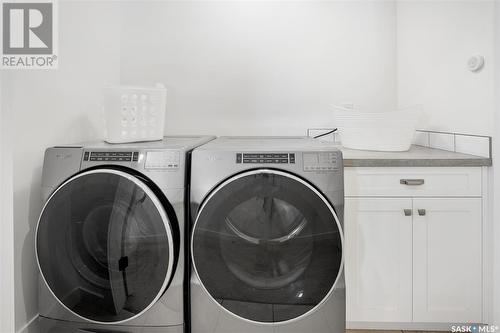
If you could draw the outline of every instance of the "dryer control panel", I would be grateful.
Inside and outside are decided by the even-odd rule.
[[[295,153],[265,153],[236,153],[236,163],[241,164],[239,163],[248,164],[295,164]]]
[[[139,157],[139,152],[135,151],[122,151],[118,152],[100,151],[85,151],[83,161],[102,162],[133,162],[131,161],[137,162]]]
[[[179,169],[181,164],[180,153],[178,150],[166,150],[130,151],[126,150],[120,151],[90,150],[84,152],[83,158],[83,162],[89,166],[108,163],[113,164],[137,167],[143,164],[145,169],[157,169],[161,170],[166,169],[175,170]]]
[[[337,154],[334,152],[308,152],[303,154],[303,165],[304,171],[339,171],[339,164],[337,160]]]

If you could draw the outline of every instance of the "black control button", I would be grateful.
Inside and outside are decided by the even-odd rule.
[[[236,155],[236,163],[241,163],[242,161],[242,155],[243,154],[239,153],[237,154]]]
[[[85,152],[84,155],[84,161],[88,161],[89,157],[89,152]]]

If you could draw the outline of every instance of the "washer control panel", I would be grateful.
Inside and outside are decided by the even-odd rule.
[[[244,164],[295,164],[295,153],[236,153],[236,163],[239,164],[243,163]]]
[[[333,152],[308,152],[303,154],[303,165],[304,171],[338,171],[339,169],[337,158],[337,154]]]
[[[84,161],[99,162],[137,162],[139,158],[139,152],[135,151],[119,152],[97,151],[85,151],[83,159]]]

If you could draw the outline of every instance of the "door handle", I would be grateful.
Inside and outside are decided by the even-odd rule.
[[[403,212],[404,210],[404,215],[407,216],[412,216],[412,210],[410,209],[404,209]]]
[[[426,210],[424,209],[418,209],[418,215],[421,216],[425,216],[426,214]]]
[[[405,185],[413,186],[422,185],[426,182],[425,181],[424,179],[400,179],[400,184]]]

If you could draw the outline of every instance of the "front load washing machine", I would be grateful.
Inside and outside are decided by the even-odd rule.
[[[43,170],[42,185],[45,202],[38,222],[36,234],[36,255],[40,270],[39,307],[39,323],[42,333],[102,332],[181,333],[186,329],[186,304],[184,300],[187,289],[186,248],[187,177],[192,149],[212,139],[212,137],[166,137],[163,141],[115,145],[100,143],[53,147],[46,150]]]
[[[222,137],[195,149],[192,156],[191,201],[192,219],[191,242],[192,269],[191,282],[191,328],[193,333],[268,333],[275,332],[298,333],[345,333],[345,289],[343,269],[343,212],[344,198],[342,153],[331,144],[307,138],[274,138]]]

